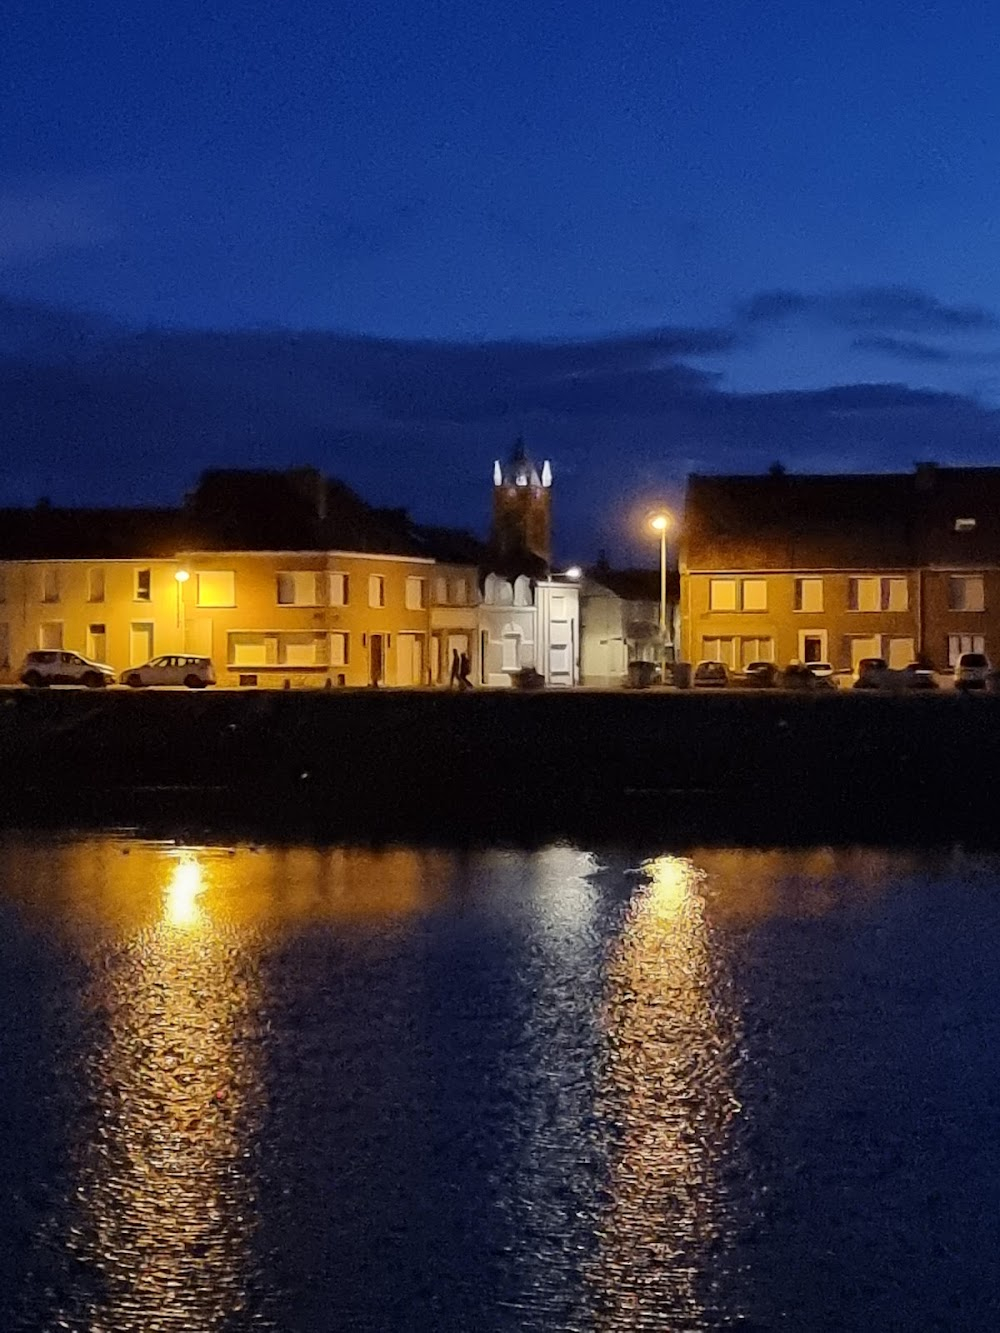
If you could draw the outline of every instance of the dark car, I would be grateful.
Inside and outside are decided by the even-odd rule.
[[[722,661],[707,660],[697,663],[693,675],[693,683],[695,687],[706,688],[725,688],[729,683],[729,670]]]
[[[743,672],[745,683],[749,686],[756,688],[773,688],[777,685],[780,672],[778,666],[772,661],[756,661],[748,664]]]
[[[853,689],[877,689],[884,688],[889,668],[886,660],[879,657],[870,657],[860,659],[857,667],[855,680],[853,685]]]
[[[792,661],[780,675],[779,684],[782,689],[821,692],[827,692],[837,689],[832,676],[819,676],[812,670],[810,665],[799,661]]]

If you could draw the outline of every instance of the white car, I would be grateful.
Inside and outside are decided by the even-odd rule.
[[[61,650],[37,650],[27,653],[20,677],[22,683],[31,688],[42,688],[54,685],[79,685],[91,688],[102,688],[115,682],[115,672],[111,666],[93,661],[73,652]]]
[[[195,689],[215,684],[216,680],[213,666],[210,658],[185,654],[174,654],[155,657],[145,664],[130,668],[121,675],[121,682],[133,688],[153,686],[183,686]]]
[[[988,659],[983,653],[969,652],[959,656],[955,671],[955,687],[960,690],[977,689],[986,689],[991,667]]]

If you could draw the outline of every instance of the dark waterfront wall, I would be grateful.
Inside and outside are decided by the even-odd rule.
[[[323,833],[353,830],[377,837],[447,834],[516,839],[578,831],[615,834],[649,824],[708,837],[779,841],[876,837],[898,826],[905,836],[993,835],[995,797],[1000,775],[1000,697],[737,694],[550,693],[546,694],[396,692],[147,694],[13,691],[0,698],[0,820],[9,825],[27,817],[127,819],[172,812],[233,817],[282,829],[315,823]]]

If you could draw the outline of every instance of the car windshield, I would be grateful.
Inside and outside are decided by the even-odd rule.
[[[984,654],[973,653],[963,654],[960,660],[960,666],[976,668],[987,667],[987,659]]]

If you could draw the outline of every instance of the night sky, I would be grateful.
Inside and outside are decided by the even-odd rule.
[[[376,502],[403,505],[425,520],[485,527],[492,458],[522,432],[531,451],[554,460],[561,555],[639,554],[634,517],[662,494],[676,501],[688,470],[758,471],[779,458],[794,470],[908,468],[915,459],[1000,463],[1000,168],[1000,16],[990,3],[699,0],[699,4],[462,0],[314,0],[124,5],[95,0],[77,14],[64,0],[8,0],[0,62],[0,424],[5,442],[0,500],[173,501],[207,465],[319,464]]]

